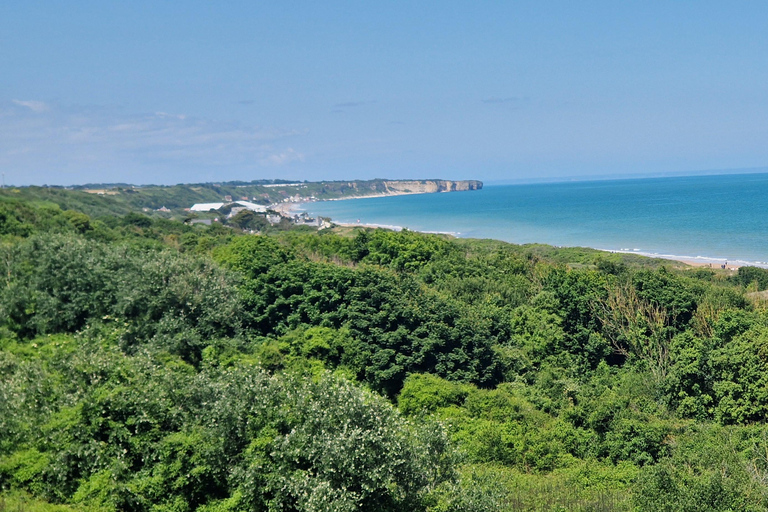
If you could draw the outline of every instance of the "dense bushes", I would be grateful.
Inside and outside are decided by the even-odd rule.
[[[76,345],[65,360],[52,360],[43,353],[22,364],[23,345],[5,345],[0,392],[5,404],[19,407],[13,415],[7,408],[0,423],[3,440],[0,467],[0,485],[20,486],[52,500],[87,503],[113,510],[144,510],[152,505],[186,511],[205,505],[218,509],[289,509],[312,510],[333,500],[337,510],[417,510],[428,492],[453,476],[445,438],[438,425],[413,426],[383,399],[326,373],[315,379],[271,376],[257,368],[238,365],[223,369],[211,368],[198,373],[179,363],[175,368],[143,353],[131,356],[67,337],[52,342],[44,338],[35,341],[39,352],[52,348],[50,343]],[[40,403],[30,397],[38,391],[28,387],[30,379],[42,386],[57,384],[57,394]]]
[[[347,329],[355,341],[354,352],[342,356],[361,379],[392,397],[396,393],[409,373],[427,371],[456,380],[492,385],[499,381],[501,372],[493,346],[504,338],[508,329],[499,318],[487,317],[485,311],[452,300],[423,287],[411,277],[371,266],[356,268],[306,261],[291,255],[269,238],[241,238],[220,251],[217,258],[229,267],[243,273],[247,279],[242,291],[249,326],[264,335],[281,334],[305,325]]]
[[[193,227],[136,214],[96,219],[54,207],[5,202],[0,217],[0,487],[82,507],[118,510],[558,510],[751,510],[768,507],[766,355],[768,314],[744,292],[761,288],[762,270],[743,270],[735,279],[717,271],[689,272],[639,266],[633,261],[576,249],[558,250],[381,230],[354,230],[347,236],[287,230],[268,236],[245,236],[223,226]]]
[[[136,249],[127,245],[105,244],[67,235],[37,235],[5,250],[8,268],[0,295],[0,314],[5,328],[23,338],[62,332],[75,332],[96,324],[114,324],[120,326],[120,343],[127,349],[136,344],[153,341],[191,361],[199,361],[201,349],[212,339],[239,335],[241,324],[241,307],[237,297],[237,278],[201,259],[182,256],[175,252]]]

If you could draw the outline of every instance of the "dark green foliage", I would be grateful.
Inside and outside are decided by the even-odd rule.
[[[260,236],[250,236],[236,238],[232,243],[218,251],[216,255],[217,260],[230,268],[239,272],[249,279],[254,279],[273,267],[286,262],[291,258],[290,253],[282,248],[274,239]]]
[[[679,329],[690,320],[697,305],[696,300],[697,290],[681,278],[672,274],[663,267],[657,271],[641,271],[634,274],[633,283],[639,298],[663,309],[668,316],[667,323],[672,326]]]
[[[491,384],[497,377],[492,346],[494,332],[475,330],[470,319],[463,318],[457,305],[421,290],[412,282],[371,269],[361,271],[310,264],[299,264],[285,267],[283,272],[268,275],[265,283],[254,290],[254,296],[266,300],[264,305],[250,303],[254,312],[265,312],[256,319],[257,325],[292,328],[302,324],[346,327],[359,343],[355,358],[360,366],[356,368],[362,378],[377,388],[392,393],[396,392],[407,374],[416,371],[432,371],[452,379]]]
[[[721,348],[713,351],[711,358],[713,377],[712,389],[716,405],[714,412],[717,419],[724,423],[742,423],[762,421],[768,416],[768,330],[763,326],[756,326],[735,337]]]
[[[681,416],[702,419],[710,416],[713,397],[712,388],[714,377],[709,361],[712,349],[711,341],[700,339],[689,331],[675,337],[671,345],[670,352],[671,367],[669,375],[664,385],[671,406],[676,409]]]
[[[620,261],[618,262],[602,257],[598,257],[595,262],[595,265],[598,270],[606,274],[619,275],[627,273],[628,267],[625,263]]]
[[[269,228],[270,224],[266,219],[265,215],[261,214],[257,214],[249,210],[242,210],[230,219],[228,220],[228,224],[242,230],[249,230],[260,231]]]
[[[745,266],[746,267],[740,267],[735,278],[736,282],[746,287],[755,283],[757,288],[753,291],[768,290],[768,270],[762,268]]]
[[[0,318],[4,319],[3,326],[25,338],[43,334],[78,331],[95,324],[114,322],[121,326],[121,342],[124,346],[156,340],[166,348],[192,361],[199,360],[200,351],[212,338],[235,335],[240,331],[241,314],[236,289],[237,279],[203,260],[182,256],[168,251],[146,252],[119,245],[106,245],[70,236],[34,236],[15,247],[7,254],[9,269],[0,292]]]
[[[404,230],[399,232],[395,232],[378,229],[367,235],[359,234],[355,241],[355,249],[354,256],[359,261],[392,267],[397,270],[405,270],[410,271],[418,269],[433,259],[442,259],[449,255],[454,248],[444,239],[436,235],[424,235]]]
[[[390,272],[369,267],[357,269],[301,261],[293,258],[271,239],[262,237],[247,237],[239,239],[218,254],[219,260],[249,277],[243,293],[250,326],[264,335],[285,333],[303,325],[346,328],[356,342],[355,352],[342,355],[341,360],[375,388],[393,397],[409,372],[429,371],[453,379],[489,385],[499,380],[500,370],[493,347],[507,330],[498,320],[471,313],[459,304],[422,289],[411,279]]]
[[[123,217],[122,221],[125,225],[134,226],[141,228],[149,228],[152,224],[152,220],[150,217],[138,213],[130,212]]]
[[[604,275],[594,271],[572,270],[556,268],[545,277],[543,288],[551,294],[551,299],[546,301],[546,306],[562,320],[562,326],[566,336],[563,348],[583,365],[593,368],[602,360],[611,354],[612,348],[603,338],[592,335],[601,330],[601,321],[595,310],[595,305],[607,297],[607,279]]]

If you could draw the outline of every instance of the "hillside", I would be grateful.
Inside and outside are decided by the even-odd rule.
[[[206,203],[233,200],[245,200],[265,205],[294,201],[326,200],[375,195],[392,195],[406,193],[428,193],[476,190],[482,188],[482,182],[476,181],[416,180],[375,180],[307,182],[288,182],[277,180],[264,180],[249,182],[234,182],[191,184],[182,184],[171,186],[136,186],[125,184],[91,184],[66,188],[62,187],[11,187],[0,190],[0,200],[21,200],[27,202],[57,204],[63,209],[77,210],[92,216],[113,215],[122,215],[130,211],[150,213],[164,207],[170,210],[172,214],[156,213],[166,217],[185,215],[185,210],[196,203]]]
[[[575,511],[756,511],[768,508],[768,395],[765,384],[768,311],[759,292],[768,288],[768,271],[744,266],[737,272],[669,266],[669,262],[583,249],[528,246],[377,229],[316,230],[286,226],[250,236],[236,226],[195,225],[139,214],[95,217],[43,201],[17,198],[0,203],[0,280],[0,507],[17,507],[29,502],[49,510],[188,510]]]

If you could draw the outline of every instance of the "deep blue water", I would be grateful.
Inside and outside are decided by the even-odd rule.
[[[671,257],[698,258],[706,261],[768,265],[768,174],[728,175],[495,186],[487,186],[479,191],[399,196],[309,203],[303,206],[309,213],[332,217],[334,221],[406,227],[411,230],[449,232],[461,237],[492,238],[515,243],[543,243],[561,246],[582,246],[610,250],[621,250]]]

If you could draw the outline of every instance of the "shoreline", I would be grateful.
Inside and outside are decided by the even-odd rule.
[[[666,254],[661,254],[627,250],[611,250],[599,248],[593,248],[605,252],[627,254],[633,254],[651,258],[662,259],[673,261],[681,262],[693,267],[727,270],[735,271],[744,266],[761,266],[756,262],[751,262],[739,260],[729,263],[728,260],[709,257],[697,256],[685,256]]]
[[[269,206],[269,208],[282,213],[292,213],[296,210],[302,211],[300,207],[305,204],[315,202],[338,201],[360,199],[378,198],[407,195],[419,195],[441,193],[455,192],[456,191],[447,191],[431,192],[416,192],[394,191],[383,193],[379,193],[342,197],[295,202],[276,203]]]
[[[332,221],[333,224],[344,227],[355,227],[378,228],[387,229],[398,232],[406,229],[410,231],[427,234],[432,234],[449,235],[460,239],[461,237],[459,232],[443,231],[431,231],[413,230],[404,226],[369,223],[361,223],[338,222]]]
[[[728,260],[721,258],[702,256],[694,256],[654,253],[624,249],[608,249],[596,247],[587,247],[595,250],[610,253],[633,254],[650,258],[674,261],[698,268],[710,268],[714,270],[728,270],[734,272],[743,266],[754,266],[762,268],[768,268],[768,262],[756,262],[741,260]],[[394,195],[405,195],[420,194],[408,192],[406,193],[380,194],[337,198],[315,201],[308,201],[296,203],[280,203],[275,209],[290,215],[307,210],[303,207],[308,203],[323,201],[334,201],[380,197],[386,197]],[[342,222],[331,220],[334,225],[345,227],[360,227],[389,229],[395,231],[401,231],[405,229],[428,234],[442,234],[462,238],[461,233],[453,231],[431,231],[417,230],[402,226],[361,222]],[[509,242],[505,240],[489,238],[514,244],[516,242]]]
[[[376,193],[370,194],[324,199],[318,199],[317,202],[324,201],[335,201],[359,199],[386,197],[408,195],[414,195],[435,194],[455,192],[465,192],[468,190],[462,191],[456,191],[444,190],[442,191],[436,191],[428,192],[418,191],[414,192],[398,191],[393,191],[382,193]],[[312,203],[316,201],[308,201]]]

